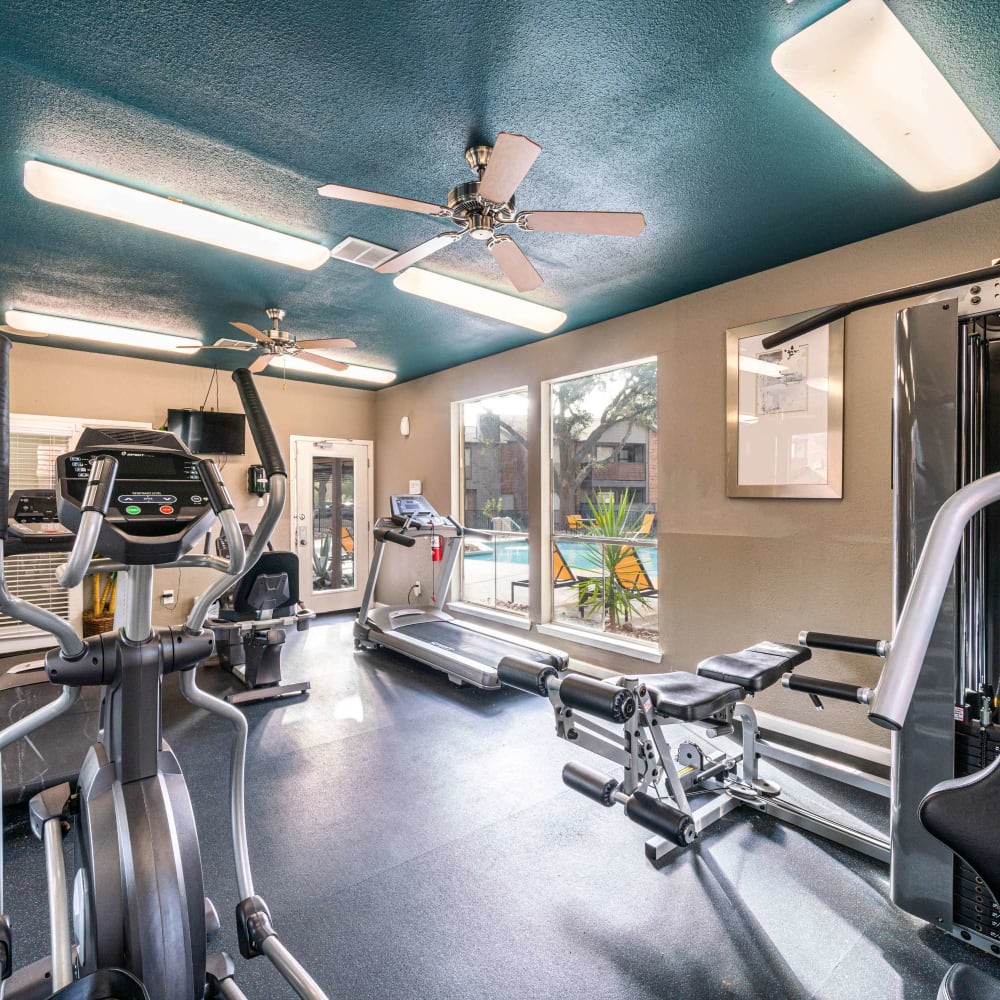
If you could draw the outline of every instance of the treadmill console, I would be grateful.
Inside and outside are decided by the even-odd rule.
[[[58,512],[60,522],[74,532],[78,528],[83,514],[81,510],[93,460],[105,456],[113,457],[119,465],[96,549],[104,556],[133,565],[153,565],[174,561],[188,552],[211,528],[216,519],[200,472],[200,461],[172,434],[164,432],[142,432],[144,440],[136,444],[134,432],[87,428],[82,434],[76,451],[58,457],[57,468],[59,489]]]
[[[454,523],[450,518],[440,515],[423,495],[390,495],[391,519],[397,524],[401,526],[406,523],[412,526],[422,528],[445,527],[453,527]]]
[[[38,552],[70,552],[75,536],[71,530],[58,522],[56,492],[52,490],[17,490],[12,492],[8,503],[7,522],[8,541],[4,551],[8,556]]]

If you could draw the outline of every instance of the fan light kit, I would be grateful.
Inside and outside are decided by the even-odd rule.
[[[566,321],[566,314],[558,310],[437,273],[418,268],[411,268],[393,278],[394,285],[402,291],[478,314],[520,326],[544,334],[553,332]]]
[[[150,331],[54,316],[19,310],[7,310],[5,314],[6,327],[0,327],[2,331],[24,336],[55,336],[108,344],[124,347],[160,351],[172,351],[178,349],[192,351],[204,346],[199,340],[163,334]]]
[[[173,198],[156,195],[48,163],[32,160],[24,164],[24,187],[39,199],[105,217],[304,270],[315,270],[329,259],[329,250],[320,244],[190,205]]]
[[[397,273],[466,236],[484,242],[500,268],[518,291],[530,291],[540,286],[543,279],[512,238],[498,230],[511,226],[526,232],[536,231],[617,236],[637,236],[645,227],[644,215],[633,212],[576,211],[515,211],[514,194],[542,148],[524,135],[500,133],[494,145],[480,145],[467,148],[465,158],[477,180],[459,184],[450,191],[445,205],[335,184],[322,185],[317,192],[327,197],[423,214],[451,222],[457,229],[441,233],[412,248],[395,254],[374,267],[380,273]]]
[[[771,56],[774,70],[918,191],[940,191],[968,182],[1000,162],[1000,150],[919,45],[882,0],[851,0],[780,45]]]

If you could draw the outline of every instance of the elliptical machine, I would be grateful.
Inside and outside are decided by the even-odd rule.
[[[66,589],[78,585],[88,573],[116,571],[128,575],[125,623],[120,631],[81,639],[64,619],[9,594],[2,580],[2,549],[7,527],[0,524],[0,611],[51,633],[59,645],[43,662],[50,682],[63,688],[56,700],[0,732],[0,751],[71,709],[85,685],[102,685],[102,730],[83,762],[76,793],[66,783],[37,794],[28,805],[32,830],[45,846],[52,957],[13,973],[11,927],[0,914],[0,980],[5,1000],[157,1000],[246,999],[233,977],[234,965],[225,953],[209,954],[206,940],[218,919],[204,892],[199,843],[189,794],[177,759],[162,738],[160,692],[163,675],[179,672],[181,692],[189,702],[231,722],[234,730],[230,776],[232,836],[240,901],[236,908],[239,949],[246,959],[265,954],[301,999],[326,1000],[325,994],[276,936],[265,901],[255,894],[247,846],[244,785],[247,723],[241,711],[198,688],[194,669],[213,652],[214,637],[203,626],[209,606],[258,560],[284,507],[287,477],[283,459],[249,371],[233,374],[270,486],[267,509],[249,545],[245,545],[227,489],[213,461],[196,458],[172,433],[112,429],[85,429],[76,451],[58,458],[58,520],[77,534],[73,549],[57,578]],[[220,570],[182,627],[152,627],[154,568],[197,566]],[[5,507],[9,481],[9,341],[0,338],[0,507]],[[76,864],[71,937],[62,838],[66,829],[74,830]],[[191,552],[217,520],[229,545],[229,560]],[[0,855],[0,913],[3,907]]]

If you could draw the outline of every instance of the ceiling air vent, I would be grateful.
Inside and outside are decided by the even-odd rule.
[[[349,236],[330,251],[330,257],[372,269],[394,255],[397,251],[363,240]]]

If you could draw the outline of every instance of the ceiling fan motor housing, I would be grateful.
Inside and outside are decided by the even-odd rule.
[[[480,195],[480,182],[473,181],[458,185],[449,192],[448,205],[457,221],[468,223],[468,234],[478,240],[487,240],[493,236],[494,226],[499,222],[507,222],[514,210],[514,197],[503,205],[496,205],[483,199]]]

